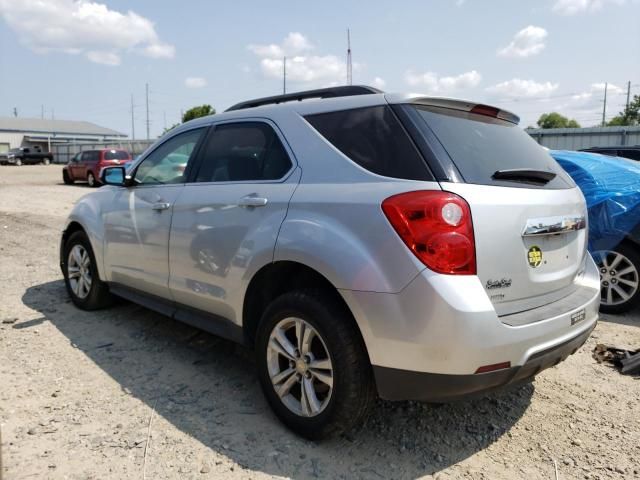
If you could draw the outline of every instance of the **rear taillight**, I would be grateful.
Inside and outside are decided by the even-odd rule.
[[[382,208],[386,216],[398,234],[411,251],[428,267],[434,271],[447,274],[476,274],[475,246],[471,213],[468,205],[464,199],[452,193],[439,191],[415,191],[400,194],[390,197],[383,201]]]

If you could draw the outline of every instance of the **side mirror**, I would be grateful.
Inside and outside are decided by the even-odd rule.
[[[102,169],[100,175],[100,179],[102,183],[108,185],[125,186],[127,178],[126,176],[125,167],[119,166],[115,166],[111,167],[106,167]]]

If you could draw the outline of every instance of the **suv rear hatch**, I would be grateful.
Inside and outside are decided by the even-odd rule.
[[[464,102],[438,99],[422,99],[393,107],[407,126],[444,190],[461,195],[469,204],[473,221],[476,249],[477,273],[498,314],[507,315],[539,307],[569,295],[575,290],[575,278],[584,270],[586,247],[586,206],[582,194],[572,180],[547,152],[517,126],[518,118],[514,115],[491,107]]]

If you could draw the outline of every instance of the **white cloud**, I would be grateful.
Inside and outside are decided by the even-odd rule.
[[[623,0],[556,0],[553,6],[552,10],[556,13],[563,15],[573,15],[584,12],[594,12],[601,9],[605,4],[610,3],[620,5],[626,2]]]
[[[502,95],[506,97],[547,97],[557,89],[559,85],[557,83],[545,82],[539,83],[532,80],[523,80],[515,77],[514,79],[502,82],[487,88],[487,92]]]
[[[293,56],[298,55],[313,48],[305,36],[298,32],[290,32],[280,45],[276,44],[272,44],[260,45],[250,44],[247,48],[259,57],[278,58],[282,58],[286,56]]]
[[[201,77],[187,77],[184,82],[186,87],[195,89],[200,88],[207,86],[207,82],[205,78]]]
[[[498,55],[507,57],[522,58],[539,54],[545,47],[545,40],[548,34],[546,30],[540,27],[530,25],[516,33],[512,41],[505,47],[498,50]]]
[[[376,77],[371,81],[371,85],[381,90],[386,86],[386,84],[385,80],[380,77]]]
[[[426,93],[437,94],[441,94],[463,89],[472,88],[478,85],[483,77],[478,72],[474,70],[455,76],[451,76],[439,77],[435,72],[416,73],[412,70],[408,70],[405,75],[406,82],[411,86],[419,86],[426,89]]]
[[[593,103],[600,103],[604,95],[605,83],[592,83],[589,90],[572,95],[570,98],[574,105],[589,105]],[[614,95],[624,93],[624,89],[614,84],[607,84],[607,95]]]
[[[120,64],[121,62],[120,56],[112,52],[98,51],[88,51],[86,54],[88,59],[93,62],[105,65],[116,66]]]
[[[316,49],[303,34],[296,32],[292,32],[279,44],[272,44],[260,45],[252,44],[246,47],[260,59],[260,66],[264,75],[274,78],[281,78],[283,74],[283,57],[286,57],[287,80],[294,82],[333,84],[343,84],[346,78],[346,65],[343,59],[334,55],[315,55],[310,52]],[[353,67],[354,71],[359,69],[360,65],[354,63]]]
[[[0,15],[15,32],[23,44],[37,53],[60,52],[71,54],[83,54],[92,62],[115,66],[121,64],[121,55],[128,50],[153,58],[172,58],[175,54],[175,48],[159,39],[153,23],[148,19],[131,11],[124,13],[109,9],[105,4],[83,0],[0,0]]]

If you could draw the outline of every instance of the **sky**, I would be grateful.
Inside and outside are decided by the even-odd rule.
[[[607,120],[620,112],[626,100],[627,82],[631,81],[631,94],[640,94],[640,0],[505,0],[315,1],[290,0],[254,1],[184,0],[180,2],[160,2],[156,0],[0,0],[0,116],[11,116],[16,108],[20,117],[86,120],[132,135],[131,97],[136,138],[146,138],[145,84],[149,85],[150,136],[155,137],[180,119],[181,110],[207,102],[220,112],[238,101],[282,93],[282,58],[287,56],[287,92],[346,84],[346,29],[351,31],[354,84],[373,85],[385,91],[456,97],[497,106],[518,114],[524,127],[534,124],[542,112],[558,111],[589,127],[600,123],[603,109],[604,83],[608,83]]]

